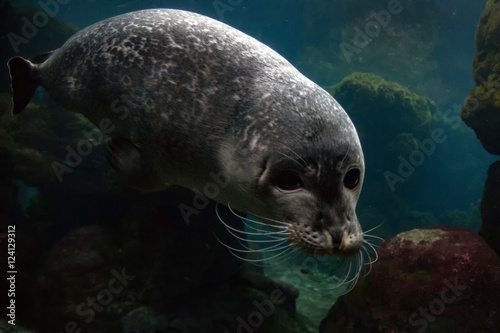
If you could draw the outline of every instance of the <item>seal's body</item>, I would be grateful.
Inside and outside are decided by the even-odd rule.
[[[84,114],[98,127],[112,138],[107,147],[110,163],[135,187],[147,190],[160,190],[169,185],[179,185],[199,191],[216,178],[221,186],[214,199],[242,211],[261,216],[272,225],[271,219],[286,223],[288,240],[308,252],[345,255],[357,253],[363,242],[363,235],[355,214],[355,208],[361,188],[364,172],[363,154],[354,126],[341,106],[325,91],[301,74],[283,58],[265,45],[235,29],[215,20],[196,14],[178,10],[156,9],[128,13],[99,22],[77,33],[60,48],[31,62],[19,57],[10,59],[15,115],[24,109],[38,85],[42,85],[59,104],[70,110]]]

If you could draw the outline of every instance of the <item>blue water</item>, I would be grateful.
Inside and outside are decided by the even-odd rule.
[[[276,50],[313,81],[324,87],[335,85],[354,71],[373,73],[407,87],[416,94],[428,97],[435,102],[438,111],[433,116],[433,127],[442,129],[446,139],[435,148],[404,182],[392,190],[381,181],[384,171],[397,171],[397,164],[387,166],[387,170],[369,169],[378,163],[377,151],[372,151],[366,161],[367,179],[357,209],[363,228],[369,229],[383,223],[375,234],[388,237],[405,230],[442,224],[456,225],[477,231],[481,227],[480,204],[488,167],[496,158],[485,151],[471,130],[459,118],[459,112],[470,90],[475,87],[472,75],[472,61],[476,53],[475,30],[487,0],[430,1],[402,0],[403,12],[391,16],[391,22],[379,31],[381,37],[375,37],[348,61],[339,47],[341,42],[349,42],[355,27],[363,28],[373,18],[369,12],[386,10],[388,1],[359,1],[364,4],[358,8],[347,0],[286,1],[270,0],[250,1],[240,0],[198,1],[194,0],[128,1],[66,0],[54,7],[55,19],[72,23],[78,30],[106,18],[128,12],[148,8],[176,8],[197,12],[222,21],[256,38]],[[20,206],[5,210],[14,221],[27,220],[33,228],[29,237],[36,240],[30,246],[42,248],[36,261],[27,263],[33,275],[38,272],[52,246],[65,235],[80,226],[95,223],[114,230],[121,230],[119,246],[135,245],[140,248],[149,242],[160,244],[155,213],[147,216],[149,230],[137,230],[123,222],[141,215],[137,210],[134,216],[122,217],[123,200],[129,193],[107,192],[107,186],[112,189],[115,180],[109,171],[96,168],[104,159],[104,155],[96,155],[71,174],[71,191],[58,194],[58,184],[52,179],[40,184],[54,190],[43,192],[17,178],[10,179],[8,183],[18,190],[15,198]],[[13,134],[14,141],[1,141],[14,152],[17,146],[33,147],[55,160],[63,160],[67,143],[54,133],[71,136],[71,128],[61,128],[55,123],[48,129],[40,130],[37,120],[29,124],[15,125],[4,119],[4,124]],[[300,310],[317,323],[326,312],[331,302],[317,307],[313,295],[316,285],[302,285],[306,297],[299,302]],[[57,110],[47,93],[40,89],[32,100],[36,105],[47,110]],[[162,255],[153,251],[133,259],[138,262],[147,261],[151,267],[167,265],[151,258]],[[30,205],[42,196],[45,202],[52,202],[51,209],[42,214],[39,208],[30,210]],[[43,11],[38,0],[12,0],[14,8],[30,6]],[[43,140],[31,137],[18,138],[14,133],[33,125],[33,132],[43,136]],[[35,166],[39,160],[31,150],[25,150],[23,156]],[[274,270],[267,268],[266,274],[275,278],[283,277],[283,266]],[[466,221],[457,221],[449,218],[452,211],[460,211],[467,216]],[[377,115],[368,114],[354,125],[371,124]],[[35,37],[37,49],[28,52],[44,53],[45,42]],[[12,48],[1,49],[2,59],[17,55]],[[134,243],[134,236],[153,233],[139,245]],[[441,115],[449,110],[453,122],[443,121]],[[4,174],[15,174],[15,159]],[[160,303],[161,296],[151,297],[153,306]],[[159,282],[145,276],[142,281],[153,284]],[[183,282],[190,280],[188,269],[183,267],[185,275]],[[104,180],[99,188],[94,187],[94,179]],[[160,279],[168,280],[172,273],[168,270]],[[98,199],[107,203],[105,207],[95,206]],[[145,201],[157,210],[162,204]],[[375,133],[385,131],[382,127],[369,129]],[[50,35],[42,26],[39,34]],[[2,80],[7,80],[7,72],[2,72]],[[8,27],[4,32],[19,32]],[[6,87],[1,93],[11,94]],[[2,98],[2,108],[8,107]]]

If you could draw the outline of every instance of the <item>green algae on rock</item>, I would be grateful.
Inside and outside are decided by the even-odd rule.
[[[476,233],[460,228],[443,226],[429,229],[416,229],[402,233],[380,244],[378,262],[374,264],[371,274],[360,282],[352,292],[342,297],[332,308],[328,316],[322,323],[320,333],[376,332],[437,332],[441,333],[462,332],[491,332],[500,330],[500,315],[497,310],[500,305],[500,301],[497,296],[500,292],[500,259]]]
[[[345,105],[355,124],[363,126],[363,120],[357,121],[355,119],[371,115],[369,124],[364,124],[378,128],[384,128],[383,133],[377,133],[388,140],[401,133],[411,133],[417,137],[430,137],[432,126],[432,116],[436,111],[436,106],[430,99],[413,93],[407,88],[396,83],[387,81],[381,77],[373,74],[356,72],[343,79],[339,84],[326,88],[337,100],[341,105]],[[359,131],[363,133],[363,127]]]
[[[500,65],[500,45],[498,42],[500,39],[500,2],[491,0],[487,3],[477,28],[476,35],[476,40],[477,54],[474,59],[473,64],[473,75],[477,87],[471,90],[467,100],[461,111],[461,115],[464,122],[475,131],[478,138],[485,149],[492,154],[500,155]]]
[[[422,140],[432,137],[433,121],[433,115],[436,111],[436,105],[428,98],[412,93],[409,89],[394,82],[390,82],[377,75],[366,73],[353,73],[337,84],[326,88],[348,112],[358,132],[363,148],[367,162],[371,165],[371,169],[389,170],[394,165],[399,165],[398,156],[406,156],[419,147],[418,139]],[[380,147],[385,147],[381,152]]]

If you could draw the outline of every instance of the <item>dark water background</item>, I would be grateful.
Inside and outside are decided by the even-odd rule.
[[[340,42],[351,40],[345,36],[352,35],[354,26],[363,27],[370,18],[369,12],[386,9],[388,1],[336,0],[286,1],[282,0],[242,1],[233,0],[209,1],[105,1],[73,0],[59,7],[56,18],[73,24],[80,29],[105,18],[136,10],[150,8],[175,8],[193,11],[218,19],[256,38],[270,46],[287,59],[309,78],[324,87],[333,86],[353,72],[372,73],[405,86],[414,93],[428,97],[436,103],[436,111],[433,115],[433,127],[443,129],[446,138],[403,183],[397,184],[393,192],[384,180],[384,171],[396,172],[398,163],[385,163],[385,169],[372,168],[382,157],[374,147],[366,152],[366,171],[365,187],[358,205],[358,216],[365,230],[384,223],[378,230],[379,236],[388,237],[405,230],[442,224],[455,225],[477,231],[481,224],[479,207],[488,167],[495,159],[484,151],[472,130],[458,120],[460,108],[471,89],[475,86],[472,76],[472,60],[475,55],[475,30],[486,1],[459,0],[455,1],[409,0],[402,1],[403,13],[392,16],[388,26],[349,62],[340,49]],[[30,56],[47,51],[45,42],[35,36],[29,50],[21,48],[18,54],[3,39],[1,59],[7,59],[15,55]],[[369,125],[377,118],[378,114],[367,114],[353,119],[356,126],[372,133],[384,132],[385,126],[374,128]],[[37,190],[18,181],[20,206],[26,211]],[[65,226],[55,226],[48,244],[78,225],[79,221],[69,221]],[[10,3],[16,8],[25,6],[38,7],[38,1],[15,0]],[[104,224],[117,216],[113,211],[95,219]],[[0,81],[1,93],[9,93],[5,74]],[[50,98],[40,90],[35,98],[35,102],[42,102]],[[65,208],[60,206],[53,216],[62,216]],[[449,109],[448,117],[454,118],[453,124],[442,119]],[[71,177],[85,177],[85,173],[79,174],[77,170]],[[371,145],[362,141],[366,133],[360,133],[363,147]],[[8,26],[3,28],[3,36],[12,29]],[[380,153],[388,147],[379,145]],[[388,117],[385,122],[389,124],[394,120]],[[350,109],[344,105],[348,114]]]

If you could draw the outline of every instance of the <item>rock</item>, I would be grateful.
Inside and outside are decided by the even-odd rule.
[[[388,170],[390,166],[399,164],[398,155],[406,156],[419,147],[418,140],[429,138],[433,127],[432,116],[436,111],[436,106],[430,99],[416,95],[404,87],[394,82],[385,81],[382,77],[367,73],[353,73],[336,85],[326,88],[348,112],[356,126],[363,148],[367,162],[372,170],[380,169]],[[381,151],[380,146],[388,148]]]
[[[481,203],[481,209],[482,225],[479,233],[498,255],[500,255],[500,161],[497,161],[490,166]]]
[[[2,230],[6,230],[8,225],[15,224],[23,220],[22,210],[17,197],[18,187],[16,183],[16,174],[15,151],[16,147],[13,139],[4,128],[0,128],[0,159],[2,162],[0,165],[0,223]]]
[[[417,138],[429,136],[432,128],[432,114],[436,112],[436,106],[430,99],[413,93],[405,87],[393,82],[386,81],[381,77],[373,74],[355,72],[342,80],[339,84],[326,88],[348,112],[354,123],[358,125],[366,124],[359,129],[359,136],[370,135],[361,141],[368,142],[371,138],[378,142],[384,141],[388,142],[401,133],[410,133]],[[375,128],[384,128],[384,133],[376,132],[377,138],[374,138],[375,133],[368,131],[368,126]],[[371,118],[371,122],[362,121],[367,117]],[[389,118],[392,122],[388,123]]]
[[[390,231],[392,235],[406,229],[407,225],[402,224],[412,220],[410,203],[415,201],[413,196],[424,189],[418,187],[425,183],[418,180],[425,172],[424,168],[417,169],[437,150],[438,144],[434,141],[433,116],[436,112],[436,106],[429,98],[420,96],[394,82],[390,82],[377,75],[366,73],[352,73],[335,86],[325,87],[347,111],[356,127],[364,152],[366,168],[365,182],[358,213],[361,217],[365,215],[364,209],[371,205],[376,208],[393,230]]]
[[[162,315],[150,308],[143,306],[130,311],[126,316],[124,316],[121,320],[122,329],[123,333],[154,333],[158,331],[165,330],[167,327],[167,321],[164,314]]]
[[[55,105],[47,99],[41,105],[30,103],[26,112],[14,117],[10,114],[10,110],[0,118],[0,154],[12,163],[5,163],[0,167],[4,181],[0,179],[0,186],[6,186],[8,181],[10,189],[0,187],[0,196],[10,196],[9,212],[16,207],[18,186],[12,182],[21,181],[24,185],[38,189],[40,201],[48,202],[46,212],[39,212],[51,217],[43,227],[46,233],[41,233],[40,216],[28,215],[31,220],[29,230],[37,223],[40,227],[36,232],[37,238],[44,243],[51,243],[75,228],[84,224],[91,220],[109,220],[104,212],[110,213],[110,209],[88,209],[89,205],[96,207],[96,203],[109,208],[116,206],[120,196],[124,191],[119,191],[111,185],[107,175],[110,168],[105,156],[102,140],[98,143],[97,129],[83,116],[63,110]],[[81,147],[90,148],[83,157],[79,152]],[[16,217],[16,214],[8,212],[11,217]],[[0,94],[0,101],[4,98]],[[0,219],[0,224],[5,220]]]
[[[312,332],[310,323],[295,312],[295,302],[299,292],[289,285],[277,282],[254,272],[241,273],[242,262],[234,257],[218,241],[234,246],[237,240],[230,236],[215,216],[215,203],[211,203],[186,223],[178,208],[179,202],[192,203],[193,193],[182,188],[169,192],[142,194],[130,197],[126,206],[122,223],[114,226],[86,225],[73,230],[54,244],[46,255],[29,294],[31,303],[29,310],[33,317],[27,321],[32,327],[45,330],[64,331],[64,323],[71,323],[72,327],[88,332],[99,333],[119,331],[128,332],[180,332],[207,333],[236,331],[241,324],[244,333],[247,327],[268,333]],[[226,210],[219,208],[219,214],[226,221],[234,216]]]
[[[461,111],[461,115],[464,122],[473,129],[485,149],[492,154],[500,155],[500,65],[500,46],[497,41],[500,40],[500,2],[496,0],[489,0],[479,22],[476,34],[476,41],[477,53],[473,63],[473,74],[477,87],[472,89],[466,102]]]
[[[86,331],[94,332],[96,327],[103,329],[110,329],[117,325],[108,324],[112,318],[115,322],[134,305],[129,301],[137,298],[137,288],[133,288],[137,273],[132,274],[130,269],[121,264],[120,252],[116,240],[109,229],[96,225],[87,225],[73,231],[54,244],[45,259],[45,263],[38,275],[37,281],[34,287],[36,296],[32,299],[34,317],[32,323],[38,328],[57,331],[64,331],[64,323],[71,322],[77,327]]]
[[[308,320],[295,312],[295,301],[298,296],[297,290],[293,287],[284,283],[279,283],[258,274],[248,272],[242,274],[223,284],[201,291],[194,297],[186,299],[178,303],[176,309],[167,315],[168,328],[167,332],[208,333],[222,333],[227,332],[250,333],[254,332],[265,333],[311,333],[316,331]]]
[[[378,262],[374,264],[371,274],[359,282],[352,292],[340,298],[321,325],[320,333],[379,332],[437,332],[441,333],[496,332],[500,331],[500,314],[498,310],[500,306],[500,259],[478,235],[471,231],[454,227],[438,227],[429,229],[416,229],[402,233],[380,244]]]

